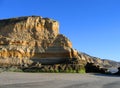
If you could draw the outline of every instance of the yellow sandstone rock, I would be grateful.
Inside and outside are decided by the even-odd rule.
[[[30,64],[33,62],[38,61],[41,63],[49,64],[53,63],[52,64],[60,63],[66,60],[66,59],[77,58],[78,58],[77,51],[75,51],[72,47],[72,43],[64,35],[60,34],[59,33],[59,24],[58,22],[48,18],[44,18],[37,16],[30,16],[28,17],[23,17],[8,19],[0,20],[0,64],[1,64],[20,65],[25,63]]]

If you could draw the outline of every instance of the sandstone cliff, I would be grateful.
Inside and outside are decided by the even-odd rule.
[[[119,62],[107,59],[102,59],[97,57],[91,56],[85,53],[79,53],[80,55],[84,55],[84,59],[85,57],[88,58],[88,60],[86,58],[87,62],[88,62],[89,59],[89,64],[90,63],[95,63],[93,64],[98,65],[103,68],[109,68],[113,67],[117,68],[120,67],[120,63]]]
[[[37,16],[30,16],[28,17],[23,17],[8,19],[0,20],[0,65],[16,65],[31,64],[35,62],[39,62],[43,64],[57,64],[65,62],[67,60],[74,58],[79,58],[78,53],[77,51],[72,48],[72,44],[68,38],[61,34],[59,34],[59,24],[58,22],[48,18],[44,18]]]
[[[39,16],[28,16],[26,17],[21,17],[8,19],[0,20],[0,66],[24,66],[35,65],[39,66],[39,64],[48,65],[61,64],[62,63],[69,64],[73,64],[84,65],[88,63],[93,63],[103,66],[103,62],[106,64],[110,65],[110,63],[108,63],[105,59],[104,61],[98,58],[93,57],[88,55],[84,53],[80,53],[73,48],[72,45],[71,41],[66,37],[63,35],[59,33],[59,24],[57,21],[47,18],[43,18]],[[65,66],[68,67],[69,69],[69,66]]]

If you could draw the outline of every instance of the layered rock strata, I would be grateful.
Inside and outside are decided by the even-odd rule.
[[[77,58],[80,59],[78,55],[78,52],[72,48],[72,44],[68,38],[61,34],[59,34],[59,24],[58,22],[48,18],[44,18],[37,16],[30,16],[28,17],[23,17],[8,19],[0,20],[0,65],[15,65],[17,66],[27,64],[33,64],[34,62],[38,62],[44,64],[59,64],[64,62],[73,58]]]
[[[59,33],[59,24],[57,21],[47,18],[43,18],[39,16],[28,16],[24,17],[21,17],[8,19],[0,20],[0,66],[7,67],[11,66],[30,67],[32,66],[37,67],[41,69],[45,67],[46,68],[50,69],[51,68],[57,68],[61,71],[66,71],[68,68],[70,71],[71,67],[73,71],[77,69],[77,73],[79,69],[80,68],[84,66],[88,63],[93,63],[98,66],[98,65],[102,67],[109,66],[107,67],[112,66],[111,63],[116,65],[116,62],[113,63],[112,61],[102,60],[99,58],[93,57],[84,53],[80,53],[74,49],[73,49],[71,41],[66,37],[63,35]]]

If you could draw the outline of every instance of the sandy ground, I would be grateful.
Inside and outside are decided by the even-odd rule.
[[[97,74],[80,74],[72,73],[74,74],[70,73],[25,73],[9,72],[2,72],[4,73],[0,73],[0,88],[120,88],[120,77],[114,76],[108,76]]]

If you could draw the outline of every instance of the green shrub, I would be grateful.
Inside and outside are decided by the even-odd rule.
[[[78,73],[85,73],[85,69],[81,69],[76,72]]]

